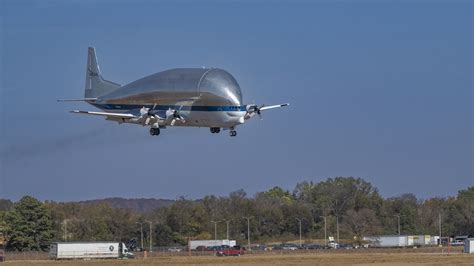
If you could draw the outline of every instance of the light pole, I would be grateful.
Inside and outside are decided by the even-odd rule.
[[[149,252],[152,252],[152,221],[147,221],[149,224],[149,234],[150,232],[149,237]]]
[[[341,242],[339,240],[339,216],[336,216],[336,223],[337,237],[337,243]]]
[[[64,227],[64,241],[67,242],[67,220],[65,220]]]
[[[67,219],[65,219],[64,222],[64,242],[67,242]]]
[[[441,211],[440,211],[438,216],[439,232],[439,246],[443,245],[442,244],[441,239],[442,232],[442,228],[441,223],[442,223],[441,218]]]
[[[249,217],[244,217],[242,218],[247,220],[247,224],[248,234],[247,233],[248,241],[248,251],[251,251],[250,241],[251,243],[250,236],[250,219],[253,217],[247,216]]]
[[[217,221],[211,220],[211,223],[214,223],[214,240],[217,240],[217,223],[219,223],[219,221]]]
[[[143,223],[137,222],[136,223],[136,224],[140,224],[141,238],[141,248],[143,252],[143,243],[144,245],[143,240],[144,242],[143,237]]]
[[[397,216],[398,228],[398,235],[400,236],[401,235],[400,220],[401,215],[399,213],[398,215],[394,215],[396,218]]]
[[[324,216],[319,216],[322,217],[324,220],[324,232],[325,244],[327,247],[327,223],[326,218],[328,217]]]
[[[226,221],[226,229],[227,229],[226,231],[227,235],[226,233],[227,239],[228,241],[229,239],[229,226],[230,220],[226,220],[225,223]]]
[[[303,218],[294,218],[298,221],[299,225],[299,244],[301,248],[302,245],[302,234],[301,223]]]

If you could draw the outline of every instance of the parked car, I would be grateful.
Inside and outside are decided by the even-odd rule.
[[[244,250],[240,248],[238,248],[230,247],[225,249],[219,250],[216,253],[217,256],[239,256],[244,254]]]
[[[323,247],[321,245],[317,244],[308,244],[310,245],[306,245],[305,248],[306,249],[310,250],[319,249],[323,249]]]
[[[452,246],[462,246],[464,245],[464,241],[458,240],[456,240],[452,242],[451,245]]]
[[[346,244],[339,244],[339,247],[337,248],[344,249],[351,249],[354,247],[352,245]]]
[[[297,250],[300,248],[297,245],[289,243],[285,244],[283,244],[282,247],[283,250],[290,250],[295,251],[293,250]]]
[[[264,251],[268,250],[267,246],[263,245],[254,245],[256,246],[252,246],[252,250],[257,250]]]
[[[170,252],[180,252],[184,250],[181,248],[175,247],[171,247],[167,250]]]
[[[209,249],[205,246],[199,246],[195,248],[197,249],[195,250],[200,251],[208,251]]]

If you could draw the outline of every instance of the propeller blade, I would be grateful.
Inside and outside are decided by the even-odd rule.
[[[148,108],[144,107],[143,106],[140,110],[141,117],[142,116],[143,116],[147,114],[148,112]]]

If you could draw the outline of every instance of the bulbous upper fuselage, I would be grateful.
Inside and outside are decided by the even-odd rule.
[[[239,85],[233,76],[224,70],[215,68],[179,68],[156,73],[127,84],[108,94],[99,97],[98,103],[141,105],[139,104],[158,105],[182,105],[209,106],[242,106],[242,94]]]

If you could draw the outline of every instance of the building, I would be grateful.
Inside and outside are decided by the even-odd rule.
[[[464,240],[464,253],[470,253],[470,254],[474,253],[474,238],[468,238]]]

